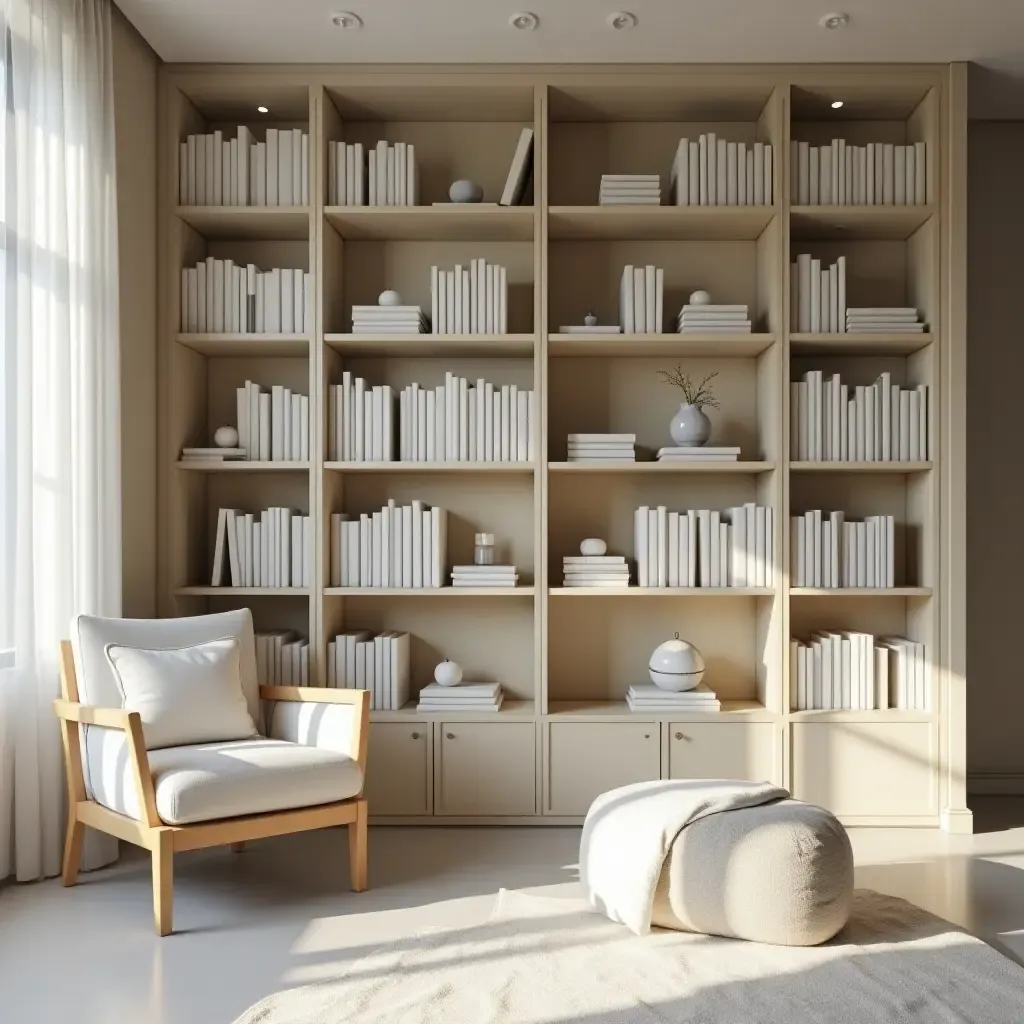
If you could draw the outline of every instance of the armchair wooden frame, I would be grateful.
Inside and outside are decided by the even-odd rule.
[[[61,683],[63,699],[53,702],[61,725],[68,791],[68,819],[62,870],[62,885],[70,886],[76,883],[86,825],[151,851],[154,917],[157,934],[164,936],[173,930],[173,859],[174,853],[222,845],[241,850],[245,841],[340,825],[348,825],[352,890],[360,892],[367,888],[367,844],[368,802],[361,793],[342,802],[180,826],[165,825],[157,815],[153,783],[139,713],[80,704],[72,644],[61,641]],[[83,770],[80,725],[92,725],[125,731],[141,819],[132,818],[106,808],[87,796]],[[368,729],[369,695],[366,691],[302,687],[260,686],[262,700],[349,704],[355,706],[352,749],[365,778]]]

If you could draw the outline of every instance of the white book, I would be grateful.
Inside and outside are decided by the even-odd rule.
[[[907,201],[919,205],[925,204],[928,200],[927,184],[928,164],[929,155],[927,144],[923,142],[915,142],[914,147],[914,168],[915,172],[913,196],[912,201],[909,192]]]
[[[698,138],[698,199],[699,205],[709,205],[709,148],[707,135],[703,134]]]
[[[738,149],[736,142],[727,142],[726,147],[726,205],[738,205],[739,197]]]
[[[716,183],[717,205],[726,205],[728,201],[728,142],[724,139],[716,139],[717,154],[716,159],[716,168],[717,178]]]
[[[800,141],[797,145],[797,178],[796,203],[800,205],[807,205],[810,201],[810,191],[809,176],[810,172],[809,149],[809,143]]]
[[[773,146],[770,144],[766,144],[763,149],[765,201],[766,205],[771,205],[774,200],[773,177],[774,172],[773,167]]]
[[[623,270],[620,285],[620,323],[625,334],[636,333],[634,297],[634,269],[632,265],[626,265]]]
[[[895,154],[896,146],[886,143],[881,146],[882,152],[882,167],[883,171],[882,186],[882,202],[886,205],[892,205],[895,201]]]
[[[648,516],[649,510],[647,506],[642,506],[634,512],[634,554],[637,567],[637,576],[638,586],[643,587],[651,586],[649,575],[647,558],[648,542]]]
[[[904,205],[906,201],[906,164],[907,146],[894,146],[893,171],[894,176],[893,199],[894,205]]]
[[[498,333],[503,334],[508,334],[508,304],[507,269],[503,266],[497,267],[498,281],[498,298],[499,302],[498,325]]]
[[[499,203],[503,206],[520,205],[529,179],[534,134],[533,129],[523,128],[521,132]]]
[[[656,320],[657,302],[657,277],[656,268],[652,265],[646,265],[644,272],[644,284],[645,296],[644,319],[647,333],[657,333],[658,329]]]
[[[635,332],[639,334],[647,333],[646,316],[646,270],[641,267],[634,267],[633,274],[633,308]]]

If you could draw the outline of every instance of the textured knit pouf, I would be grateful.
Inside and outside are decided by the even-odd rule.
[[[688,824],[676,837],[662,867],[654,899],[652,925],[663,928],[724,936],[777,945],[806,946],[823,943],[840,931],[847,921],[853,892],[853,857],[848,835],[833,814],[820,807],[789,799],[710,815]]]

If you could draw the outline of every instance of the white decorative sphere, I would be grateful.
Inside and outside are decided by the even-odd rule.
[[[710,293],[704,290],[697,290],[690,295],[689,300],[689,304],[694,305],[704,305],[712,303]]]
[[[607,544],[603,539],[597,538],[587,538],[581,542],[580,547],[581,554],[585,556],[602,556],[606,554],[607,550]]]
[[[483,188],[478,184],[470,180],[461,179],[452,183],[449,190],[450,200],[455,203],[477,203],[482,201],[484,193]]]
[[[462,679],[462,667],[457,662],[446,660],[436,666],[434,672],[434,678],[436,683],[441,686],[448,687],[458,685]]]
[[[380,306],[390,307],[391,306],[400,306],[402,303],[402,297],[397,291],[391,290],[386,290],[379,294],[378,302]]]
[[[239,436],[238,432],[235,427],[228,425],[218,427],[214,434],[214,442],[218,447],[227,448],[232,448],[238,446]]]
[[[676,634],[674,639],[662,644],[654,650],[649,661],[650,678],[655,685],[662,689],[677,692],[691,690],[701,682],[705,669],[705,663],[702,655],[696,647],[682,639]]]

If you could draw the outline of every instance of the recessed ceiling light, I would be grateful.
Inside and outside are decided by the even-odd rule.
[[[510,26],[518,30],[525,31],[531,31],[536,29],[539,24],[539,17],[534,13],[526,11],[521,11],[515,13],[510,16],[509,21]]]
[[[843,107],[844,103],[842,100],[836,100],[831,103],[832,109],[839,109]]]
[[[331,17],[332,24],[339,28],[346,29],[357,29],[362,27],[363,23],[359,15],[348,11],[335,12]]]
[[[835,30],[847,27],[850,23],[850,18],[848,14],[840,12],[823,15],[820,19],[818,23],[820,27],[830,30]]]
[[[607,24],[612,28],[618,30],[624,30],[636,27],[638,23],[638,19],[636,15],[631,12],[625,11],[611,13],[607,19]]]
[[[257,112],[265,114],[269,112],[269,108],[263,105],[257,106]]]

